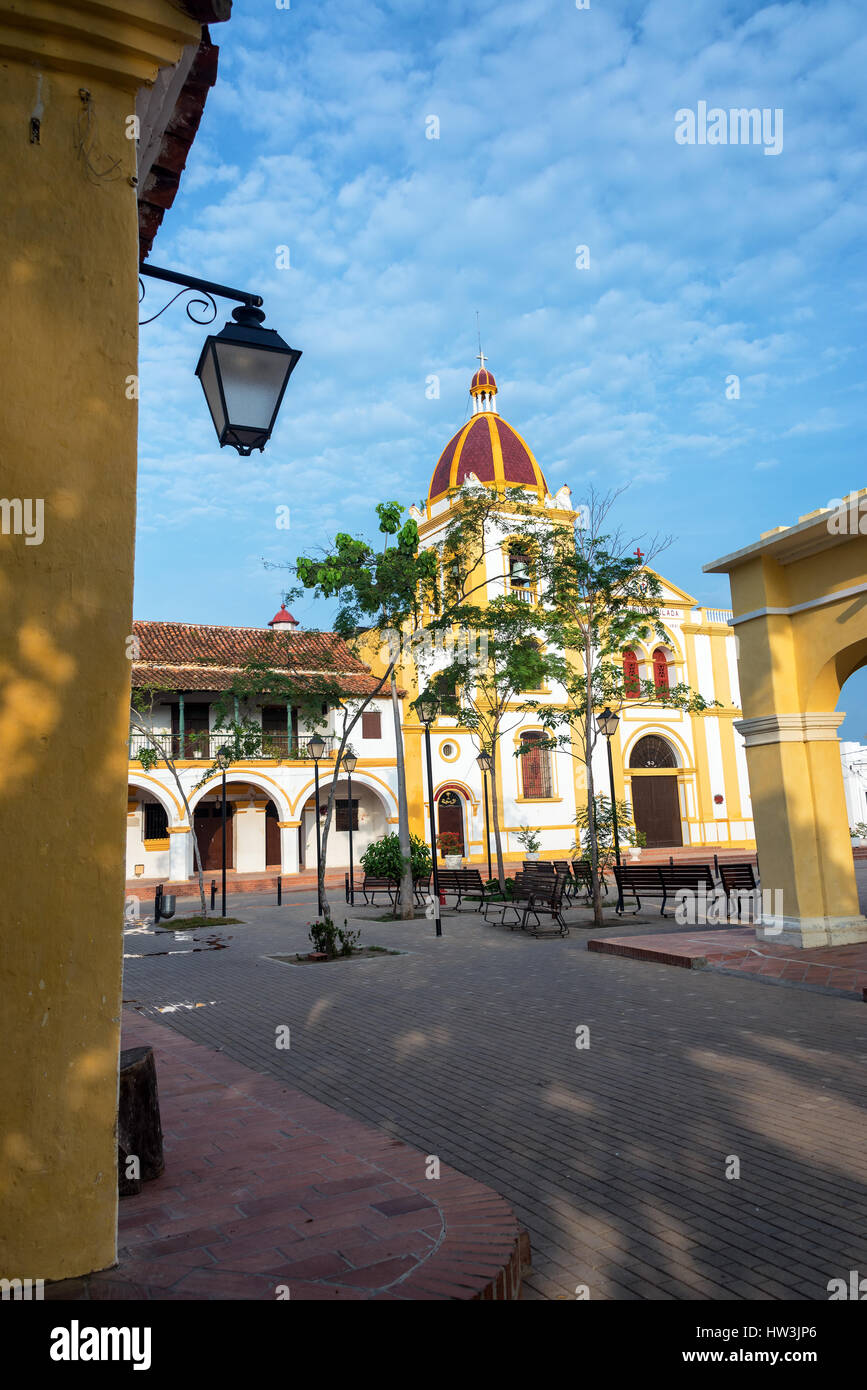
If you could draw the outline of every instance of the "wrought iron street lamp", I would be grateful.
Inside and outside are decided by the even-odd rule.
[[[620,867],[621,863],[619,841],[616,801],[611,744],[619,723],[619,715],[606,706],[604,710],[596,716],[597,729],[606,738],[612,818],[613,835],[616,865]],[[622,892],[618,884],[618,910],[622,910]]]
[[[436,830],[436,821],[430,735],[430,726],[437,716],[439,704],[437,697],[433,694],[428,692],[418,698],[414,705],[419,718],[424,725],[430,813],[432,863],[433,891],[435,910],[435,932],[438,937],[442,936],[439,883],[437,861]]]
[[[216,760],[222,775],[222,917],[226,918],[226,896],[227,888],[226,884],[227,864],[227,808],[226,785],[226,772],[231,763],[231,750],[225,745],[217,749]]]
[[[308,741],[308,751],[314,762],[315,794],[315,814],[317,857],[317,889],[318,911],[320,918],[323,910],[322,899],[321,868],[321,832],[319,808],[319,778],[318,763],[324,754],[326,747],[325,740],[319,735],[315,735]]]
[[[492,769],[493,763],[491,755],[483,751],[477,757],[476,761],[482,773],[483,787],[484,791],[485,825],[488,866],[488,881],[493,879],[490,840],[489,815],[488,782],[488,775]]]
[[[343,766],[347,773],[348,791],[348,806],[349,814],[348,821],[349,843],[349,870],[350,904],[354,906],[354,873],[353,850],[353,809],[351,776],[357,765],[357,757],[351,753],[346,753],[342,760]]]
[[[232,318],[219,333],[206,338],[196,370],[201,382],[220,446],[232,445],[245,458],[256,448],[261,452],[271,435],[289,378],[301,355],[300,351],[289,346],[275,330],[263,327],[265,317],[260,296],[145,264],[140,274],[183,286],[180,292],[201,291],[205,298],[191,300],[186,312],[193,322],[212,323],[217,311],[213,296],[237,300],[241,306],[232,311]],[[190,312],[192,303],[214,311],[209,318],[195,318]],[[142,322],[150,323],[158,314]]]

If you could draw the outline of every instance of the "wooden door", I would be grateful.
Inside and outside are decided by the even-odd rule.
[[[437,811],[437,835],[450,831],[456,833],[460,840],[460,848],[457,853],[465,854],[465,848],[462,805],[461,799],[456,792],[447,790],[438,798]]]
[[[269,801],[266,811],[265,824],[266,850],[266,867],[281,868],[282,860],[281,852],[280,833],[277,810],[273,803]]]
[[[678,796],[677,776],[654,776],[632,777],[631,794],[634,818],[637,828],[645,834],[647,848],[680,846],[683,842]]]
[[[203,871],[222,870],[222,803],[204,802],[198,805],[194,813],[195,831],[202,860]],[[233,836],[232,807],[227,804],[226,847],[227,869],[233,867]]]

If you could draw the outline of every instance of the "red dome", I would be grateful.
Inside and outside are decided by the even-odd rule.
[[[511,486],[520,486],[537,490],[541,502],[548,491],[545,479],[529,447],[517,432],[497,414],[484,411],[473,416],[452,438],[443,450],[432,477],[427,504],[447,493],[450,489],[462,486],[470,472],[481,482],[498,490]]]
[[[497,387],[495,379],[492,373],[483,368],[477,371],[472,378],[470,390],[483,390],[497,392]]]
[[[296,627],[299,625],[297,621],[286,609],[284,603],[281,608],[270,621],[268,625],[270,627],[277,625],[286,625]]]

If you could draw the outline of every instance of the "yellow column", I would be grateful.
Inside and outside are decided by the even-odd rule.
[[[116,1122],[127,786],[129,664],[126,640],[131,630],[136,467],[136,404],[126,388],[137,370],[137,220],[134,143],[125,136],[137,88],[200,36],[200,27],[164,0],[143,0],[83,6],[23,0],[0,4],[0,180],[7,196],[0,226],[0,279],[5,343],[0,394],[4,498],[42,523],[27,534],[11,525],[0,537],[0,765],[3,770],[0,840],[7,869],[3,887],[3,1047],[0,1074],[0,1277],[57,1279],[110,1265],[115,1260],[117,1192]],[[31,116],[40,118],[38,142],[31,139]]]

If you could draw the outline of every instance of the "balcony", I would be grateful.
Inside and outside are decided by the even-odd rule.
[[[529,605],[535,601],[532,588],[524,584],[520,584],[513,580],[510,585],[510,595],[520,601]]]
[[[154,731],[154,738],[161,749],[166,749],[173,759],[197,760],[207,765],[215,761],[218,750],[225,745],[231,749],[234,762],[255,760],[294,761],[312,762],[308,749],[309,736],[293,741],[287,733],[266,733],[246,732],[236,741],[227,731],[206,733],[193,731],[185,732],[182,751],[180,736],[168,730]],[[153,743],[143,734],[133,731],[129,737],[129,760],[137,760],[142,749],[154,748]],[[323,758],[327,760],[334,757],[338,741],[334,736],[323,736],[325,747]]]

